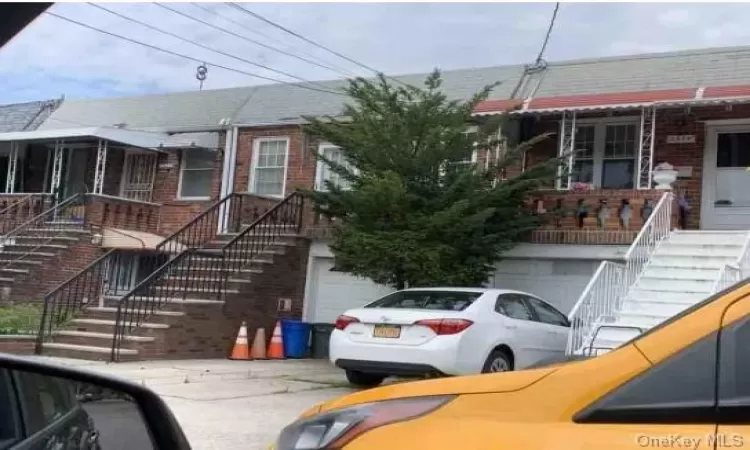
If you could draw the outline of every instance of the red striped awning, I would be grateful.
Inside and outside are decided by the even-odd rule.
[[[655,90],[631,92],[609,93],[533,98],[527,104],[520,100],[490,100],[480,103],[475,109],[476,114],[501,114],[515,107],[524,106],[519,112],[561,112],[567,110],[598,110],[632,108],[638,108],[659,103],[672,104],[685,104],[707,102],[714,100],[740,99],[750,100],[750,85],[733,86]]]

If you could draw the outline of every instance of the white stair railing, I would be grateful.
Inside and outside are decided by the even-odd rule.
[[[614,321],[630,288],[635,284],[644,270],[656,248],[671,233],[673,193],[665,192],[626,253],[624,264],[607,261],[602,262],[569,314],[569,318],[571,325],[566,353],[570,355],[583,350],[586,344],[596,333],[596,327]]]
[[[722,267],[714,283],[712,290],[712,294],[719,292],[749,277],[750,275],[750,231],[746,236],[742,249],[736,261],[732,264],[727,264]]]

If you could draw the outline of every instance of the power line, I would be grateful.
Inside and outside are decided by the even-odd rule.
[[[560,4],[558,1],[555,6],[551,20],[549,25],[548,30],[539,53],[534,64],[539,65],[543,60],[543,56],[549,41],[556,19]]]
[[[236,37],[271,50],[276,51],[295,58],[306,62],[329,70],[333,70],[341,74],[343,74],[331,68],[311,60],[280,50],[261,42],[222,28],[178,10],[160,3],[153,3],[153,4],[169,11],[205,25]]]
[[[234,2],[230,2],[229,5],[266,23],[284,31],[308,43],[324,50],[330,53],[357,65],[376,74],[382,73],[381,72],[371,67],[333,50],[325,46],[303,36],[277,23],[272,21],[257,13],[251,11]],[[408,87],[409,85],[397,79],[390,77],[386,77]]]
[[[301,84],[291,83],[281,80],[269,77],[214,63],[169,50],[124,36],[101,29],[49,11],[43,13],[80,26],[109,36],[117,38],[167,54],[189,60],[200,64],[204,63],[209,65],[229,71],[242,74],[253,77],[309,90],[331,94],[346,95],[340,92],[319,89]]]
[[[199,3],[190,3],[195,7],[229,22],[241,27],[247,31],[251,32],[277,43],[286,46],[288,51],[291,51],[291,47],[280,40],[259,31],[248,28],[245,24],[219,13]],[[325,64],[320,63],[320,66],[327,69],[342,75],[353,77],[358,76],[351,72],[325,60]],[[287,53],[283,50],[269,46],[273,50],[292,57],[296,57],[295,55]],[[316,56],[297,50],[299,52],[310,58],[316,58]]]
[[[326,87],[315,83],[287,72],[275,69],[262,64],[251,61],[211,47],[202,44],[173,33],[160,29],[151,25],[125,15],[94,3],[87,2],[89,5],[97,8],[128,21],[138,24],[155,31],[205,49],[234,59],[282,75],[315,85],[323,89],[327,89]]]

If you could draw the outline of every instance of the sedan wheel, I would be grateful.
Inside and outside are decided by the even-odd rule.
[[[506,352],[499,350],[494,350],[488,357],[483,366],[482,373],[492,373],[512,371],[513,369],[512,364],[509,357]]]

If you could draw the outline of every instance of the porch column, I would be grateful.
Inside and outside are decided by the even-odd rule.
[[[642,109],[640,129],[640,142],[637,161],[638,184],[636,189],[650,189],[652,185],[652,177],[655,127],[655,122],[656,108],[653,106],[647,106]]]
[[[63,148],[64,142],[61,140],[56,140],[54,146],[50,190],[59,201],[59,191],[61,183],[61,179],[63,162]]]
[[[93,192],[95,194],[102,194],[103,190],[104,178],[106,170],[106,165],[108,145],[108,141],[104,140],[98,140],[97,157],[95,169]]]
[[[18,142],[14,141],[11,144],[7,170],[5,193],[14,193],[17,168],[18,148]]]
[[[558,169],[558,177],[556,181],[556,190],[569,190],[572,183],[572,172],[574,165],[575,134],[576,128],[576,113],[563,111],[560,127],[560,143],[558,156],[562,159]]]

